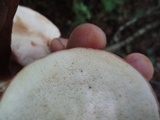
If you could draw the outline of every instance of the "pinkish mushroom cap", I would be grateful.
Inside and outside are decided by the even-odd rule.
[[[24,66],[40,58],[44,57],[49,54],[50,54],[50,51],[49,46],[51,41],[55,38],[60,37],[60,32],[58,28],[50,21],[48,19],[37,12],[29,8],[21,6],[18,6],[17,12],[16,12],[13,23],[12,36],[12,42],[11,46],[14,57],[18,63],[19,63]]]
[[[99,50],[88,49],[82,48],[75,48],[73,49],[67,50],[54,53],[25,67],[13,80],[7,89],[1,100],[0,105],[0,120],[159,120],[158,105],[156,100],[149,85],[142,75],[127,63],[120,59],[116,56],[110,53]]]

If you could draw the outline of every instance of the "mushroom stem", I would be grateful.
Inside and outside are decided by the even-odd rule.
[[[11,53],[11,36],[12,28],[13,18],[15,14],[19,1],[20,0],[0,0],[0,19],[1,17],[0,22],[0,80],[7,78],[5,77],[10,77],[11,75],[9,68],[10,59]]]

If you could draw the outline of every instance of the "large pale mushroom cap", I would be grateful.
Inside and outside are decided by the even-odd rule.
[[[78,48],[57,52],[47,57],[37,61],[31,64],[22,70],[13,80],[7,89],[0,103],[0,120],[159,120],[158,105],[148,83],[146,81],[137,71],[128,64],[113,54],[98,50]]]
[[[50,53],[49,46],[50,43],[53,38],[56,38],[60,36],[60,32],[58,28],[50,21],[48,19],[37,12],[29,8],[21,6],[18,6],[17,12],[16,12],[13,23],[12,38],[12,43],[11,45],[12,51],[17,62],[24,66],[32,62],[37,59],[41,58],[49,54]]]

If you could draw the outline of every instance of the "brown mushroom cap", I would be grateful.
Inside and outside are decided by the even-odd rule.
[[[159,120],[158,106],[155,98],[149,85],[141,74],[128,64],[121,59],[114,55],[105,51],[81,48],[74,48],[68,50],[56,52],[48,56],[29,65],[22,70],[13,80],[7,89],[0,103],[0,120]]]
[[[14,17],[13,23],[12,36],[12,42],[11,46],[14,57],[17,62],[23,66],[24,66],[34,61],[35,60],[39,59],[48,55],[50,52],[49,46],[51,41],[55,38],[60,37],[60,32],[58,28],[50,21],[44,16],[37,12],[29,8],[21,6],[20,7],[19,5],[16,13]]]

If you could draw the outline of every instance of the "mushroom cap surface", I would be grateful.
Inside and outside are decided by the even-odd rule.
[[[24,66],[40,58],[47,56],[50,52],[49,46],[52,39],[53,40],[55,38],[60,37],[60,32],[58,28],[50,21],[44,16],[37,12],[29,8],[21,6],[18,6],[17,12],[16,13],[14,17],[13,23],[12,36],[12,41],[11,46],[14,57],[15,60],[19,63]]]
[[[142,75],[127,63],[115,55],[104,51],[91,49],[81,48],[74,48],[68,50],[56,52],[40,60],[38,60],[27,66],[13,79],[2,98],[0,104],[0,120],[159,120],[158,105],[155,98],[149,85]]]

